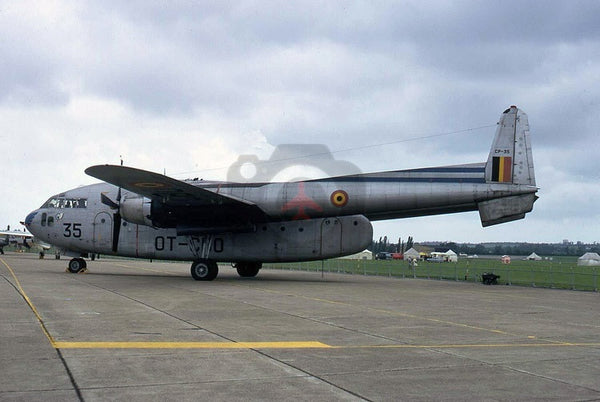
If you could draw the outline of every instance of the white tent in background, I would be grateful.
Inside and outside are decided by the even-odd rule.
[[[350,255],[341,257],[339,257],[343,259],[364,260],[369,260],[373,259],[372,252],[368,250],[364,250],[364,251]]]
[[[526,256],[526,260],[530,260],[539,261],[543,259],[534,252],[527,257]]]
[[[456,262],[458,261],[458,257],[456,253],[452,250],[448,250],[445,254],[446,256],[445,258],[447,262]]]
[[[410,259],[419,260],[420,258],[420,253],[415,249],[411,247],[409,250],[405,251],[404,256],[404,260],[408,260],[407,261]]]
[[[578,262],[577,265],[580,266],[596,266],[600,265],[600,255],[597,253],[593,252],[588,252],[578,258]]]

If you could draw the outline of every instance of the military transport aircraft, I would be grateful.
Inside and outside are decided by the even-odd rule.
[[[390,219],[478,210],[483,227],[524,218],[537,198],[527,114],[512,105],[501,116],[487,162],[481,163],[351,175],[281,183],[243,183],[196,180],[180,181],[161,174],[118,165],[101,165],[89,167],[85,173],[106,182],[81,187],[52,196],[37,210],[30,213],[25,220],[26,227],[39,238],[60,248],[63,254],[72,256],[67,269],[75,274],[86,267],[85,257],[95,253],[154,259],[187,260],[192,261],[191,274],[195,280],[213,280],[218,274],[218,262],[231,262],[241,277],[255,277],[264,262],[318,260],[352,254],[364,250],[372,241],[372,220]]]

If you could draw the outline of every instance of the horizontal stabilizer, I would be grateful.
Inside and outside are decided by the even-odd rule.
[[[484,227],[512,221],[522,219],[524,218],[526,213],[530,212],[533,208],[533,204],[537,198],[536,193],[531,193],[494,199],[478,203],[478,208],[482,225]]]

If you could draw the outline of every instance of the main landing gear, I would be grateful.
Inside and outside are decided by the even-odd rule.
[[[71,273],[79,273],[85,270],[87,266],[86,261],[82,258],[74,258],[69,261],[67,270]]]
[[[218,274],[218,266],[216,262],[212,260],[206,259],[202,259],[193,262],[191,266],[191,273],[192,277],[196,280],[203,281],[210,281],[216,278]]]
[[[240,277],[255,277],[258,273],[262,266],[262,263],[258,262],[241,262],[233,264],[236,269]]]
[[[190,269],[191,275],[195,280],[204,281],[210,281],[216,278],[218,274],[218,266],[215,261],[208,259],[200,259],[193,262]],[[240,262],[232,264],[237,271],[240,277],[255,277],[258,273],[262,266],[262,263],[258,262]]]

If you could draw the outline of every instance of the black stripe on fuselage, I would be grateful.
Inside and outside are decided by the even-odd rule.
[[[395,173],[417,173],[421,172],[426,173],[485,173],[485,165],[478,165],[476,166],[464,166],[442,167],[420,168],[415,169],[392,171]]]
[[[420,182],[443,183],[485,183],[485,164],[474,164],[474,165],[422,168],[375,173],[332,177],[318,179],[306,180],[306,182],[344,182],[349,183],[354,182],[358,183],[373,182]],[[203,188],[219,188],[223,189],[228,188],[255,188],[276,183],[238,183],[226,182],[204,183],[201,180],[198,185]],[[454,174],[450,176],[436,176],[436,174]],[[378,176],[378,174],[395,175],[393,176]],[[430,176],[420,174],[431,174]]]
[[[342,177],[313,180],[310,182],[354,182],[358,183],[375,182],[415,182],[438,183],[485,183],[485,178],[483,177],[478,178],[470,177],[364,177],[358,176],[356,177]]]
[[[415,182],[438,183],[485,183],[485,164],[478,164],[470,166],[459,166],[437,167],[393,171],[378,173],[359,175],[342,176],[311,180],[308,182],[355,182],[359,183],[372,182]]]

